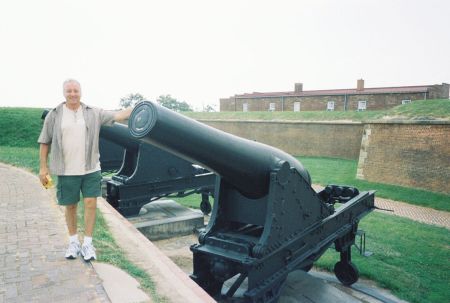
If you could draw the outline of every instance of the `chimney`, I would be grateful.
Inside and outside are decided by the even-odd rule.
[[[358,79],[357,82],[357,91],[361,91],[364,90],[364,80],[362,79]]]
[[[303,83],[295,83],[295,87],[294,91],[297,92],[302,92],[303,90]]]

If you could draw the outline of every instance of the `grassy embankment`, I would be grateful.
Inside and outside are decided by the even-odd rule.
[[[447,229],[430,226],[409,220],[377,213],[373,213],[362,220],[360,227],[367,232],[367,250],[374,252],[373,256],[369,258],[360,257],[355,251],[353,256],[362,276],[372,279],[381,285],[390,289],[397,295],[412,302],[443,302],[450,297],[448,286],[450,279],[450,262],[448,258],[449,252],[450,235]],[[40,130],[40,109],[0,109],[0,161],[31,169],[37,173],[37,146],[35,142]],[[317,158],[302,158],[300,158],[313,177],[313,181],[317,183],[337,183],[374,188],[374,184],[357,184],[353,183],[355,164],[345,160]],[[95,237],[101,260],[111,263],[125,269],[140,280],[142,285],[151,293],[156,296],[150,277],[123,258],[123,254],[114,242],[100,214]],[[330,250],[315,264],[320,268],[331,270],[339,255]],[[181,200],[184,203],[190,203],[197,208],[201,198],[192,196]],[[435,201],[442,200],[448,204],[448,196],[443,196]],[[337,174],[332,165],[338,165],[341,173]],[[428,200],[430,192],[426,192],[424,197]],[[387,193],[388,198],[393,193]],[[36,118],[39,122],[34,125]],[[393,192],[397,191],[394,187]]]
[[[422,120],[450,120],[450,100],[438,99],[436,100],[431,100],[415,101],[409,104],[401,105],[388,110],[372,111],[337,111],[329,112],[325,111],[297,112],[290,111],[280,112],[215,112],[208,113],[202,112],[187,112],[185,115],[195,119],[222,119],[227,120],[231,119],[240,120],[288,120],[311,121],[334,121],[338,120],[355,121],[367,121],[385,119]]]

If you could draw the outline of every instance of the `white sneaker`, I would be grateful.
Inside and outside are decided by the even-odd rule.
[[[94,246],[91,244],[83,244],[81,248],[81,255],[82,255],[84,260],[87,262],[87,261],[96,260],[96,255]]]
[[[66,250],[65,257],[67,259],[73,259],[77,258],[80,252],[80,243],[78,242],[70,242],[68,249]]]

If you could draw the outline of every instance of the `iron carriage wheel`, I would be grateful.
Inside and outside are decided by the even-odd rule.
[[[334,272],[337,278],[343,285],[348,286],[352,285],[353,284],[358,281],[359,277],[359,272],[355,265],[351,262],[346,262],[340,261],[336,263],[334,268]]]

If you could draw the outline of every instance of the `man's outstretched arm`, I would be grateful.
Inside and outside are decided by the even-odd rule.
[[[125,120],[129,118],[131,113],[133,109],[134,108],[128,108],[123,110],[122,110],[115,113],[114,116],[114,121],[121,121]]]

